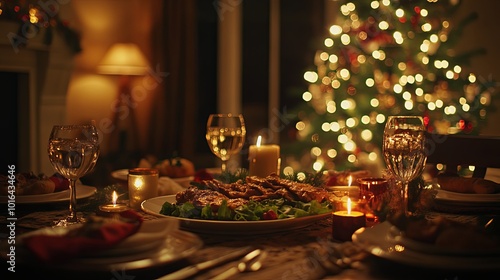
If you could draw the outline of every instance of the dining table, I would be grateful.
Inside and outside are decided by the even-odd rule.
[[[472,266],[466,264],[461,267],[460,262],[465,262],[463,258],[457,258],[457,263],[452,262],[454,257],[419,254],[414,258],[389,252],[395,248],[382,248],[388,241],[384,234],[377,236],[375,231],[384,231],[388,229],[387,221],[368,223],[353,234],[352,240],[340,241],[334,238],[332,214],[310,220],[306,223],[292,226],[284,223],[282,228],[271,225],[268,230],[262,225],[256,233],[249,229],[231,231],[223,226],[221,231],[212,225],[208,230],[193,229],[181,224],[179,230],[200,241],[199,246],[187,254],[169,261],[157,262],[146,262],[139,267],[117,270],[93,269],[92,265],[66,268],[64,264],[60,265],[47,265],[37,262],[23,261],[20,255],[15,258],[15,272],[8,269],[13,265],[8,263],[9,257],[2,251],[3,264],[2,279],[15,279],[34,276],[38,278],[65,279],[168,279],[168,275],[187,267],[228,255],[242,248],[259,249],[266,254],[257,270],[238,272],[227,279],[356,279],[457,279],[498,279],[500,264],[481,266],[481,259],[474,261],[473,257],[464,258],[474,262]],[[67,214],[67,200],[48,203],[24,203],[15,205],[15,215],[7,215],[7,204],[1,204],[2,208],[0,219],[1,229],[0,236],[4,246],[11,236],[16,237],[52,226],[52,221]],[[83,216],[95,215],[106,198],[110,187],[98,187],[93,195],[78,200],[78,210]],[[448,218],[469,221],[477,221],[483,219],[498,219],[498,213],[489,214],[440,212],[434,209],[426,214],[430,217],[443,216]],[[238,267],[239,257],[216,266],[181,279],[217,279],[217,275],[230,268]],[[171,218],[140,209],[135,211],[146,221],[166,222]],[[369,241],[375,235],[383,245],[375,246]],[[117,190],[124,187],[117,182],[111,186]],[[494,260],[500,260],[497,254]],[[386,250],[381,254],[376,251]]]

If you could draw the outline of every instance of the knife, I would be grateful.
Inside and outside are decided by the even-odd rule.
[[[174,280],[185,279],[198,273],[202,271],[222,264],[236,259],[246,254],[252,250],[252,247],[248,246],[243,248],[242,248],[217,258],[211,260],[188,266],[184,268],[169,274],[168,274],[156,279],[159,280],[166,280],[170,279]]]

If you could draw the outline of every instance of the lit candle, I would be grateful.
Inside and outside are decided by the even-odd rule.
[[[125,204],[121,203],[117,203],[118,197],[118,196],[116,191],[113,191],[112,196],[112,203],[99,206],[99,209],[104,213],[118,213],[126,211],[128,208]]]
[[[353,201],[358,201],[359,197],[359,187],[355,186],[352,186],[352,176],[349,176],[347,181],[348,185],[346,186],[329,186],[325,187],[330,194],[330,201],[334,206],[336,211],[337,210],[347,209],[347,199],[349,198]]]
[[[353,233],[358,229],[366,226],[366,221],[364,212],[350,210],[352,209],[352,203],[350,197],[347,200],[347,209],[334,212],[332,217],[333,221],[332,228],[333,238],[340,241],[351,241]]]
[[[129,202],[130,207],[136,210],[141,209],[141,204],[144,200],[152,198],[158,196],[158,169],[142,168],[137,168],[129,170],[128,180]]]
[[[254,176],[265,177],[273,173],[280,174],[280,147],[277,145],[261,145],[262,137],[259,135],[256,142],[256,145],[250,145],[249,152],[249,175]]]

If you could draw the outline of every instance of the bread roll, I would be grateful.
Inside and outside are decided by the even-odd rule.
[[[442,176],[438,176],[437,179],[438,183],[443,190],[451,191],[460,193],[479,194],[488,194],[500,192],[500,185],[492,181],[480,178],[468,178],[460,177]]]
[[[21,172],[16,175],[15,191],[15,195],[34,195],[52,193],[56,190],[56,184],[48,177],[42,174],[36,175],[31,172]],[[7,176],[2,175],[0,179],[0,185],[2,186],[0,190],[1,195],[7,195],[8,193],[9,180]]]
[[[48,179],[43,179],[35,181],[34,181],[16,188],[16,191],[18,195],[31,195],[44,194],[53,193],[55,190],[55,184],[52,180]]]

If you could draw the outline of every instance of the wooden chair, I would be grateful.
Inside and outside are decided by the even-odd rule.
[[[448,135],[429,133],[426,135],[427,141],[427,164],[443,164],[446,168],[446,173],[450,174],[457,174],[459,167],[474,166],[475,168],[472,177],[480,178],[484,178],[487,168],[500,168],[500,137],[496,136],[483,136],[461,135],[454,134]]]

